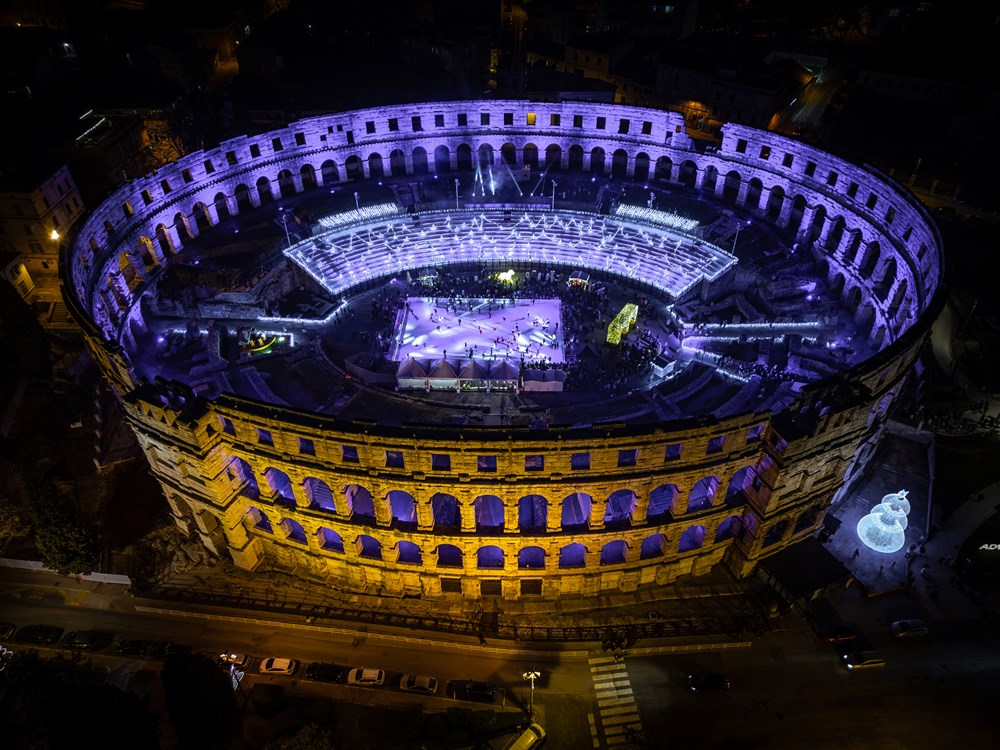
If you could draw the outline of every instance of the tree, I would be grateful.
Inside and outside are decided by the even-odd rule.
[[[77,510],[71,499],[64,497],[52,481],[44,477],[29,477],[29,487],[35,546],[44,564],[62,574],[87,574],[98,568],[100,557],[100,546],[96,530]]]
[[[178,738],[184,747],[195,749],[224,747],[228,742],[236,729],[239,712],[230,676],[206,655],[174,653],[169,655],[161,672],[161,679],[164,690],[164,703]]]
[[[323,727],[315,723],[306,723],[296,733],[283,737],[277,738],[267,743],[266,750],[336,750],[333,733],[329,728]]]

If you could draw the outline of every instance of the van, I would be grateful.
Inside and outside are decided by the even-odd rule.
[[[508,744],[504,746],[504,750],[529,750],[539,747],[544,743],[545,737],[545,732],[542,726],[536,723],[532,723],[519,735],[511,740]]]

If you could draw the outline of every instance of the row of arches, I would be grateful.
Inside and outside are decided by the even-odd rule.
[[[383,517],[390,523],[430,526],[442,530],[463,528],[462,512],[472,512],[476,531],[500,530],[513,521],[519,530],[540,532],[548,529],[585,530],[600,519],[604,526],[627,525],[635,519],[639,495],[632,489],[616,489],[602,501],[597,501],[587,492],[574,491],[560,500],[558,526],[549,516],[554,503],[541,494],[526,494],[509,507],[498,495],[484,494],[475,497],[466,507],[452,494],[440,491],[429,498],[429,515],[424,524],[420,524],[417,499],[405,490],[391,489],[378,501],[367,487],[349,482],[340,488],[337,496],[326,481],[312,476],[303,479],[299,493],[286,472],[269,466],[263,473],[265,486],[275,505],[291,510],[301,507],[342,516],[362,523],[375,521]],[[733,475],[722,493],[722,481],[716,475],[703,477],[694,484],[681,505],[682,493],[676,484],[668,483],[659,485],[650,492],[646,513],[646,519],[668,519],[683,513],[697,513],[722,505],[736,507],[745,504],[746,493],[758,480],[753,467],[744,467]],[[251,466],[242,458],[234,456],[229,478],[241,480],[244,494],[260,498],[261,488]]]

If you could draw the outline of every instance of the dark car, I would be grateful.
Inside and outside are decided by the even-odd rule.
[[[845,642],[855,640],[857,636],[857,631],[852,626],[846,625],[833,625],[819,628],[819,635],[825,642],[832,643]]]
[[[336,664],[319,662],[313,662],[306,666],[304,674],[306,678],[312,680],[336,683],[343,683],[346,676],[347,668]]]
[[[724,675],[707,673],[708,674],[692,674],[688,676],[688,685],[692,692],[722,691],[730,688],[731,684],[728,678]]]
[[[467,680],[463,680],[448,683],[448,691],[450,696],[458,700],[472,701],[486,703],[493,703],[496,697],[497,687],[494,683],[481,681]]]
[[[88,651],[96,651],[107,647],[113,640],[113,634],[101,631],[84,630],[82,631],[72,631],[66,635],[62,645],[69,648]]]
[[[52,645],[59,641],[63,634],[63,629],[55,626],[37,625],[31,625],[21,628],[17,633],[16,640],[21,643],[44,645]]]
[[[194,651],[193,647],[186,645],[171,642],[159,641],[155,641],[150,643],[147,654],[155,658],[163,659],[172,654],[190,654]]]
[[[135,639],[124,639],[119,641],[115,646],[115,652],[122,656],[142,657],[151,655],[151,649],[154,644],[148,641]]]

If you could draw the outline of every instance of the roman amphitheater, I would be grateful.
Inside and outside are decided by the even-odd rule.
[[[941,303],[942,249],[937,229],[917,201],[888,176],[770,132],[728,123],[717,148],[692,141],[679,114],[618,105],[487,100],[377,108],[313,117],[261,135],[235,138],[122,186],[88,216],[62,265],[65,292],[91,352],[120,399],[179,528],[246,571],[279,569],[334,590],[452,601],[488,597],[555,599],[660,586],[721,566],[742,579],[765,557],[812,534],[871,456]]]

